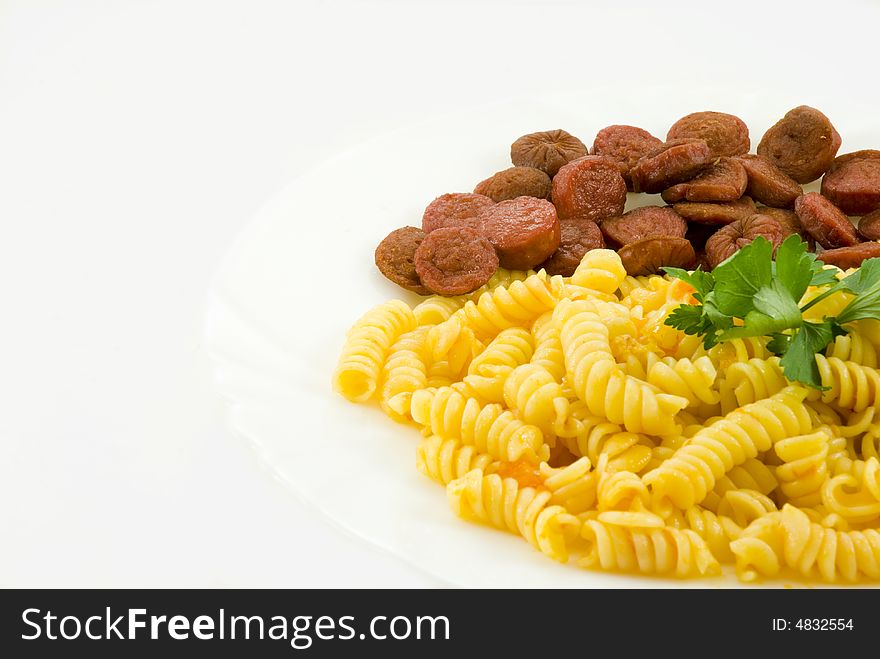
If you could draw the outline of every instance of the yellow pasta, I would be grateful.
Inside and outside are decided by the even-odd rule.
[[[791,386],[765,338],[736,338],[705,349],[699,336],[688,336],[664,322],[679,305],[694,302],[693,289],[684,281],[663,276],[629,277],[613,250],[591,250],[569,279],[541,272],[498,270],[486,285],[468,295],[428,297],[413,308],[398,299],[370,309],[350,330],[332,381],[335,389],[352,402],[375,402],[389,417],[422,430],[416,450],[416,468],[429,479],[445,486],[452,510],[464,519],[519,534],[547,557],[587,568],[684,578],[717,575],[722,563],[733,563],[742,581],[793,575],[827,581],[880,580],[880,320],[857,320],[816,359],[822,390]],[[852,297],[843,293],[818,302],[805,315],[810,321],[837,314]],[[820,291],[809,289],[802,301],[812,300]]]

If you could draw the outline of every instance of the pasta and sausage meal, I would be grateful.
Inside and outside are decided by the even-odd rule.
[[[880,261],[880,231],[880,151],[860,151],[837,157],[842,138],[822,112],[801,105],[768,130],[751,156],[748,128],[738,117],[716,112],[698,112],[676,121],[663,141],[636,127],[614,125],[600,130],[591,149],[562,129],[522,136],[511,146],[512,167],[478,183],[474,193],[445,194],[429,204],[420,227],[398,228],[379,244],[375,261],[386,278],[425,298],[414,304],[392,299],[368,311],[350,328],[333,380],[334,389],[353,403],[376,402],[391,419],[421,430],[415,465],[425,476],[445,486],[451,508],[461,518],[511,532],[553,560],[576,563],[583,568],[686,578],[718,575],[729,562],[743,581],[779,577],[849,583],[880,580]],[[626,210],[627,191],[660,194],[667,205]],[[800,187],[824,175],[820,194]]]

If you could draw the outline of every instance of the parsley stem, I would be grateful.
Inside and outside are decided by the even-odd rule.
[[[834,293],[838,291],[841,287],[842,282],[838,282],[837,284],[823,293],[809,301],[808,303],[799,308],[802,313],[809,309],[816,304],[820,302]]]

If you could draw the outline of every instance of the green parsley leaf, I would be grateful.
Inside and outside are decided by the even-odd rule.
[[[814,266],[817,261],[815,255],[807,252],[807,245],[796,235],[790,235],[778,248],[776,254],[774,283],[782,283],[795,307],[809,286],[814,275]]]
[[[748,245],[736,252],[712,271],[716,283],[713,291],[718,310],[725,315],[743,318],[754,309],[754,295],[764,286],[768,286],[772,280],[772,245],[765,237],[759,237]]]
[[[880,259],[874,258],[864,261],[858,271],[842,280],[840,285],[857,296],[849,303],[837,317],[837,322],[842,324],[861,319],[880,317]]]
[[[767,349],[772,353],[776,355],[784,355],[788,349],[791,340],[791,336],[781,333],[771,335],[771,339],[767,344]]]
[[[832,339],[835,333],[833,321],[826,320],[818,323],[805,322],[791,340],[787,350],[780,361],[785,375],[790,381],[797,381],[816,389],[823,390],[828,388],[822,386],[819,372],[815,357],[816,353],[822,350]]]
[[[709,332],[712,328],[711,321],[703,313],[703,307],[699,305],[693,305],[683,304],[673,310],[665,320],[665,324],[680,330],[689,335],[701,335]]]

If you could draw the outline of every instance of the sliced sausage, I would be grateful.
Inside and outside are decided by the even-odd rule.
[[[422,221],[422,228],[427,234],[439,228],[454,226],[465,226],[473,228],[478,226],[478,218],[484,211],[493,206],[495,202],[488,197],[481,194],[463,193],[452,193],[442,195],[430,203],[424,213]]]
[[[880,208],[880,151],[866,150],[842,156],[836,159],[823,179],[821,187],[822,194],[834,203],[847,215],[863,215]]]
[[[855,227],[845,214],[830,201],[818,193],[812,192],[799,196],[795,202],[795,210],[804,228],[819,244],[828,249],[855,245],[860,242]]]
[[[711,111],[705,111],[690,114],[678,120],[669,130],[666,140],[693,138],[705,140],[709,147],[714,157],[734,156],[747,153],[750,148],[750,141],[748,127],[743,121],[736,116],[724,113]]]
[[[530,196],[543,199],[548,199],[550,194],[551,180],[546,173],[538,169],[530,167],[513,167],[496,173],[491,177],[477,184],[473,193],[484,195],[497,202],[513,199],[520,196]]]
[[[791,235],[798,235],[802,240],[808,244],[810,251],[815,251],[815,241],[811,235],[806,231],[796,213],[792,210],[769,207],[759,207],[758,213],[775,219],[783,230],[784,239]]]
[[[581,141],[564,130],[557,129],[528,134],[519,138],[512,144],[510,153],[512,162],[515,166],[523,166],[537,168],[553,177],[563,165],[588,154],[587,148]]]
[[[746,171],[742,164],[735,159],[726,157],[722,157],[692,180],[678,184],[664,190],[661,196],[668,203],[673,203],[684,200],[698,202],[725,202],[738,200],[744,193],[748,182]]]
[[[605,243],[601,232],[597,224],[591,220],[585,219],[573,218],[560,221],[561,240],[558,248],[546,261],[539,266],[551,275],[571,276],[581,261],[583,257],[588,251],[605,247]]]
[[[662,237],[673,237],[684,238],[687,230],[687,222],[671,208],[655,206],[637,208],[622,215],[603,220],[600,226],[602,234],[611,245],[621,246],[647,238]]]
[[[444,295],[461,295],[475,290],[486,283],[498,268],[499,261],[494,248],[487,238],[467,227],[446,227],[434,230],[425,236],[415,253],[414,258],[415,269],[421,280],[426,286],[436,293]]]
[[[422,230],[415,227],[403,227],[393,231],[381,241],[375,251],[375,263],[382,274],[391,281],[406,289],[422,295],[430,295],[432,291],[423,285],[414,265],[414,255],[426,235]]]
[[[600,156],[587,156],[567,164],[560,169],[552,182],[551,197],[560,219],[577,218],[589,219],[598,222],[607,217],[622,214],[626,201],[626,185],[615,163]]]
[[[693,266],[696,260],[696,255],[690,242],[683,238],[673,237],[661,237],[657,238],[648,238],[631,243],[617,251],[628,274],[633,276],[657,274],[663,266],[686,268]]]
[[[748,154],[738,157],[739,161],[746,170],[748,181],[746,193],[758,202],[770,207],[785,208],[793,208],[795,199],[803,193],[801,186],[770,161],[762,156]]]
[[[752,215],[756,212],[756,206],[750,197],[745,196],[738,200],[730,202],[716,203],[680,202],[673,205],[673,209],[681,216],[690,222],[701,224],[720,225],[725,225]]]
[[[712,270],[740,249],[760,236],[770,241],[774,250],[780,245],[784,238],[782,229],[774,219],[765,215],[755,214],[747,218],[739,220],[720,229],[707,241],[705,248],[707,260]]]
[[[612,125],[600,130],[594,141],[591,153],[608,158],[616,163],[627,185],[627,190],[632,190],[631,170],[641,158],[661,146],[663,142],[646,131],[640,128],[624,125]]]
[[[500,202],[481,215],[479,230],[495,248],[502,266],[510,269],[527,270],[543,262],[557,249],[560,243],[560,226],[557,216],[556,208],[548,201],[526,196]]]
[[[757,148],[758,155],[764,156],[786,174],[799,183],[808,183],[820,177],[831,166],[840,144],[840,137],[828,118],[821,112],[808,106],[800,106],[791,110],[765,133]]]
[[[633,190],[637,192],[658,193],[671,186],[692,179],[714,161],[710,148],[704,140],[694,139],[681,139],[664,143],[641,158],[631,170]]]
[[[880,210],[876,210],[860,218],[857,229],[858,233],[866,240],[873,241],[880,240]]]
[[[817,255],[817,258],[827,264],[833,265],[844,270],[861,266],[863,261],[870,258],[880,258],[880,243],[874,242],[861,243],[861,244],[828,250],[825,250]]]

